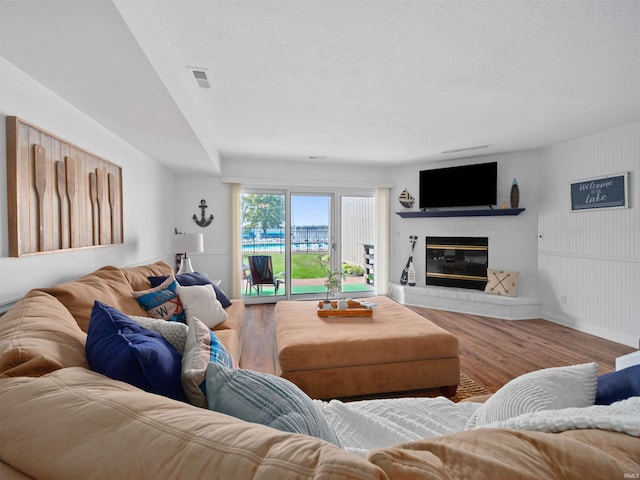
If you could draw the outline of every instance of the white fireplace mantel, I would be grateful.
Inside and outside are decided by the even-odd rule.
[[[541,299],[537,297],[509,297],[487,294],[482,291],[469,289],[432,286],[405,286],[392,283],[390,287],[390,297],[402,304],[443,310],[498,318],[510,320],[517,320],[539,318],[541,307]]]

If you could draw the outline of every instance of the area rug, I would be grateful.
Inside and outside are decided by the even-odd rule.
[[[417,390],[384,394],[379,394],[363,396],[343,398],[339,399],[345,402],[349,401],[368,400],[373,399],[390,398],[413,397],[427,397],[434,398],[442,395],[439,388],[431,389]],[[454,402],[458,402],[464,399],[475,396],[486,395],[492,393],[476,383],[463,372],[460,372],[460,382],[455,396],[447,397]]]
[[[482,395],[486,395],[491,393],[481,386],[476,383],[465,374],[462,371],[460,374],[460,382],[455,396],[449,397],[452,401],[457,402],[466,398]]]

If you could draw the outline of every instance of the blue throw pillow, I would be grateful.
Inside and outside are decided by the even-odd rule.
[[[340,442],[335,432],[321,411],[307,395],[291,382],[283,378],[255,371],[240,369],[231,369],[213,362],[207,366],[206,379],[207,400],[209,409],[239,418],[246,421],[266,425],[282,431],[303,434],[319,438],[340,446]]]
[[[165,277],[165,281],[156,286],[146,290],[133,292],[133,296],[151,317],[161,319],[186,323],[184,310],[177,292],[178,282],[172,277]]]
[[[176,275],[175,278],[180,286],[190,286],[205,285],[209,284],[213,286],[217,299],[221,303],[223,308],[226,308],[232,305],[232,303],[225,293],[216,285],[211,280],[207,275],[199,272],[193,272]],[[148,279],[152,287],[156,287],[166,280],[167,276],[149,276]]]
[[[177,400],[186,401],[181,384],[181,357],[173,346],[159,334],[138,324],[116,309],[95,300],[92,311],[86,340],[86,356],[91,369],[116,380],[123,381],[149,392],[166,396]]]
[[[634,396],[640,396],[640,365],[636,365],[617,371],[602,375],[598,379],[595,405],[608,405],[621,400]]]

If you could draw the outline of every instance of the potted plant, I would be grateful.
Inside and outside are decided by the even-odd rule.
[[[351,263],[343,263],[342,269],[344,276],[355,277],[364,275],[365,271],[364,267],[360,265]]]
[[[326,304],[330,304],[330,295],[335,296],[340,290],[344,274],[341,269],[332,270],[330,264],[330,255],[320,255],[320,264],[322,269],[325,274],[324,285],[327,290],[326,294],[326,298],[323,302],[325,305],[324,308],[331,308]]]

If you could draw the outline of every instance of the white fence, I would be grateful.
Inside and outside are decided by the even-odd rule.
[[[375,205],[375,201],[374,197],[342,197],[342,259],[347,262],[362,265],[364,264],[364,251],[363,244],[375,244],[374,237]]]

